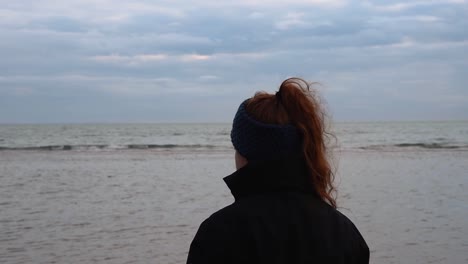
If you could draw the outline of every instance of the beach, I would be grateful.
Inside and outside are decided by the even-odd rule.
[[[212,213],[234,201],[222,178],[234,171],[233,150],[207,149],[160,148],[156,149],[132,149],[103,151],[85,150],[76,151],[0,150],[0,263],[185,263],[190,243],[200,223]],[[468,263],[468,195],[466,191],[468,184],[468,151],[453,149],[440,149],[434,150],[402,148],[398,150],[340,150],[334,154],[337,169],[338,203],[340,211],[349,217],[360,230],[371,250],[371,263]]]
[[[325,257],[337,261],[350,258],[363,259],[362,240],[335,209],[329,194],[336,198],[336,209],[352,221],[370,247],[370,264],[468,264],[468,0],[384,1],[307,0],[179,1],[122,0],[0,1],[0,264],[186,264],[191,243],[202,223],[214,213],[236,201],[223,179],[235,172],[236,147],[238,167],[252,163],[229,181],[237,197],[257,192],[272,195],[239,203],[205,226],[197,256],[209,251],[223,259],[248,251],[243,260],[255,256],[265,264],[296,264]],[[316,210],[295,192],[324,199],[324,210]],[[231,240],[228,244],[208,238],[211,234]],[[255,163],[280,165],[267,170]],[[220,250],[206,249],[206,245],[220,245]]]

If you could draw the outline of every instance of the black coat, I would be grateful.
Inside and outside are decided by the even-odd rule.
[[[292,159],[271,163],[250,163],[224,179],[231,191],[235,199],[234,203],[220,210],[212,215],[202,223],[190,247],[187,263],[192,264],[227,263],[245,264],[252,263],[272,264],[279,263],[289,264],[304,263],[369,263],[369,248],[354,224],[344,215],[320,199],[314,191],[306,172],[306,166],[302,159]]]

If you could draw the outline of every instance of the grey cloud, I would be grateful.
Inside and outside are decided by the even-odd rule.
[[[411,116],[410,104],[415,106],[413,117],[424,118],[423,109],[433,112],[440,111],[442,117],[466,116],[465,105],[467,76],[464,71],[468,66],[467,6],[450,3],[417,4],[391,11],[354,3],[323,8],[298,3],[289,6],[248,5],[244,3],[224,9],[210,1],[200,6],[181,6],[144,2],[120,2],[114,6],[99,2],[94,10],[73,9],[84,4],[72,0],[69,8],[64,4],[53,7],[46,3],[32,7],[9,4],[4,7],[14,9],[0,25],[0,114],[0,122],[15,121],[56,121],[67,120],[67,115],[62,115],[53,109],[63,109],[77,120],[117,119],[121,117],[127,121],[145,119],[156,121],[166,118],[177,120],[203,119],[208,120],[223,120],[231,115],[214,115],[217,108],[232,112],[239,101],[260,89],[273,91],[284,78],[296,75],[326,84],[325,93],[338,118],[346,119],[385,118],[397,118],[402,115]],[[390,5],[396,2],[387,1],[379,5]],[[278,21],[287,21],[278,28]],[[145,114],[145,108],[148,112],[165,114]],[[398,104],[403,110],[393,109]]]
[[[43,19],[33,20],[29,22],[27,28],[37,28],[41,29],[42,28],[55,31],[64,32],[87,32],[88,25],[78,20],[63,16],[56,16],[54,17],[50,17]]]

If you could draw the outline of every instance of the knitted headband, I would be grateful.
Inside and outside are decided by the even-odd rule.
[[[249,115],[246,110],[247,99],[240,106],[234,118],[231,133],[231,140],[236,150],[249,161],[273,160],[286,158],[291,155],[295,155],[301,152],[301,137],[297,128],[292,125],[267,124],[256,120]]]

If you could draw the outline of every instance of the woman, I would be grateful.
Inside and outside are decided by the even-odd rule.
[[[336,202],[334,198],[333,173],[327,157],[326,132],[324,125],[324,115],[317,100],[309,89],[309,85],[301,79],[291,78],[283,82],[275,95],[261,92],[241,104],[235,116],[231,133],[231,139],[236,151],[235,158],[237,171],[224,179],[235,199],[234,203],[216,212],[202,223],[190,247],[187,263],[192,264],[221,263],[263,263],[267,264],[282,263],[369,263],[369,248],[354,224],[345,216],[336,210]]]

